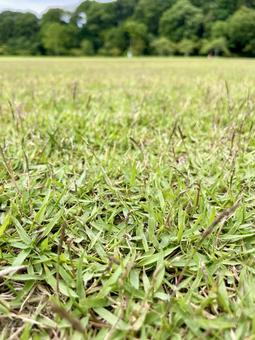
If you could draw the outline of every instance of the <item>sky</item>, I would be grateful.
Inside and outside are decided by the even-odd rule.
[[[47,9],[51,7],[58,7],[62,8],[71,9],[73,8],[81,2],[81,0],[0,0],[0,11],[7,10],[5,9],[15,10],[28,11],[26,10],[32,11],[39,14],[43,12]],[[101,0],[101,2],[107,2],[107,0]]]

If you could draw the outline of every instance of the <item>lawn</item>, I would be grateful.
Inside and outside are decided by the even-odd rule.
[[[255,339],[255,134],[255,60],[187,59],[77,59],[5,58],[0,61],[0,339],[179,339]]]

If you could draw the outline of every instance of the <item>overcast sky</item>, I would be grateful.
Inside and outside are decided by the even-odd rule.
[[[79,4],[82,0],[0,0],[0,11],[2,11],[6,9],[16,10],[27,11],[25,10],[33,11],[40,14],[48,8],[51,7],[58,7],[70,9],[74,7]],[[107,0],[101,0],[101,2],[107,2]]]

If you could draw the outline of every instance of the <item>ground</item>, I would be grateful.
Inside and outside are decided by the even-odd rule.
[[[255,151],[254,123],[255,117],[255,60],[189,59],[81,59],[1,58],[0,63],[0,255],[0,339],[208,339],[255,339],[255,231],[254,227]]]

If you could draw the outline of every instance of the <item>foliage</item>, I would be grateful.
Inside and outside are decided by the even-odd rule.
[[[230,56],[230,51],[228,50],[227,43],[225,38],[216,38],[212,40],[204,40],[201,49],[201,53],[202,55],[219,56]]]
[[[182,55],[189,56],[194,55],[197,49],[197,43],[192,40],[188,39],[183,39],[176,45],[178,46],[177,48],[178,52]]]
[[[236,52],[240,51],[244,51],[247,47],[255,38],[255,10],[243,7],[239,10],[229,19],[228,24],[228,34],[230,46],[232,50]]]
[[[56,8],[52,8],[54,9],[50,9],[45,13],[44,13],[41,19],[41,26],[43,26],[46,24],[55,23],[62,24],[60,23],[65,23],[64,19],[65,15],[65,14],[64,10]]]
[[[130,20],[126,22],[125,23],[123,27],[124,32],[127,34],[128,40],[128,44],[129,48],[134,55],[143,55],[146,48],[148,36],[147,32],[147,28],[145,24],[131,20]]]
[[[125,31],[124,27],[120,26],[121,27],[115,27],[105,31],[104,33],[103,42],[104,40],[104,45],[102,49],[100,50],[102,55],[119,56],[126,50],[128,43],[128,36],[127,27]]]
[[[225,21],[215,21],[211,26],[211,35],[210,33],[211,38],[219,38],[224,37],[226,38],[228,34],[228,23]],[[227,41],[226,42],[227,44]]]
[[[81,54],[87,56],[91,56],[95,54],[94,46],[93,45],[91,41],[90,40],[86,40],[84,39],[81,43]]]
[[[140,0],[135,8],[135,11],[134,16],[137,21],[143,23],[148,27],[148,31],[154,34],[158,34],[159,22],[161,17],[163,13],[173,5],[176,1],[177,0]]]
[[[212,44],[224,41],[225,48],[222,43],[220,55],[250,56],[254,55],[253,49],[255,36],[254,32],[255,0],[118,0],[107,2],[100,2],[92,0],[87,0],[80,3],[72,13],[59,8],[51,8],[39,18],[32,14],[6,11],[0,14],[0,54],[37,55],[41,54],[56,55],[96,55],[119,56],[126,55],[127,51],[131,51],[135,55],[159,55],[161,49],[163,55],[170,55],[174,53],[185,55],[192,55],[205,54],[205,50]],[[179,51],[173,51],[173,46],[167,46],[168,41],[177,43]],[[87,47],[83,46],[84,40]]]
[[[67,26],[56,22],[54,23],[49,23],[45,25],[44,26],[41,33],[42,35],[42,42],[47,54],[59,55],[63,55],[68,54],[68,50],[73,47],[74,43],[73,38],[73,33],[72,26]]]
[[[29,13],[21,13],[8,11],[0,13],[0,46],[2,46],[2,54],[37,54],[39,47],[40,43],[39,36],[39,21],[37,17],[33,14]]]
[[[183,39],[190,39],[200,35],[201,31],[202,23],[202,11],[194,6],[187,0],[180,0],[168,10],[164,13],[160,21],[160,32],[162,35],[167,37],[171,40],[177,42],[181,41]]]
[[[151,43],[151,47],[150,45],[153,54],[160,56],[170,56],[175,54],[177,50],[177,47],[175,43],[164,37],[159,37],[161,38],[154,39]]]

